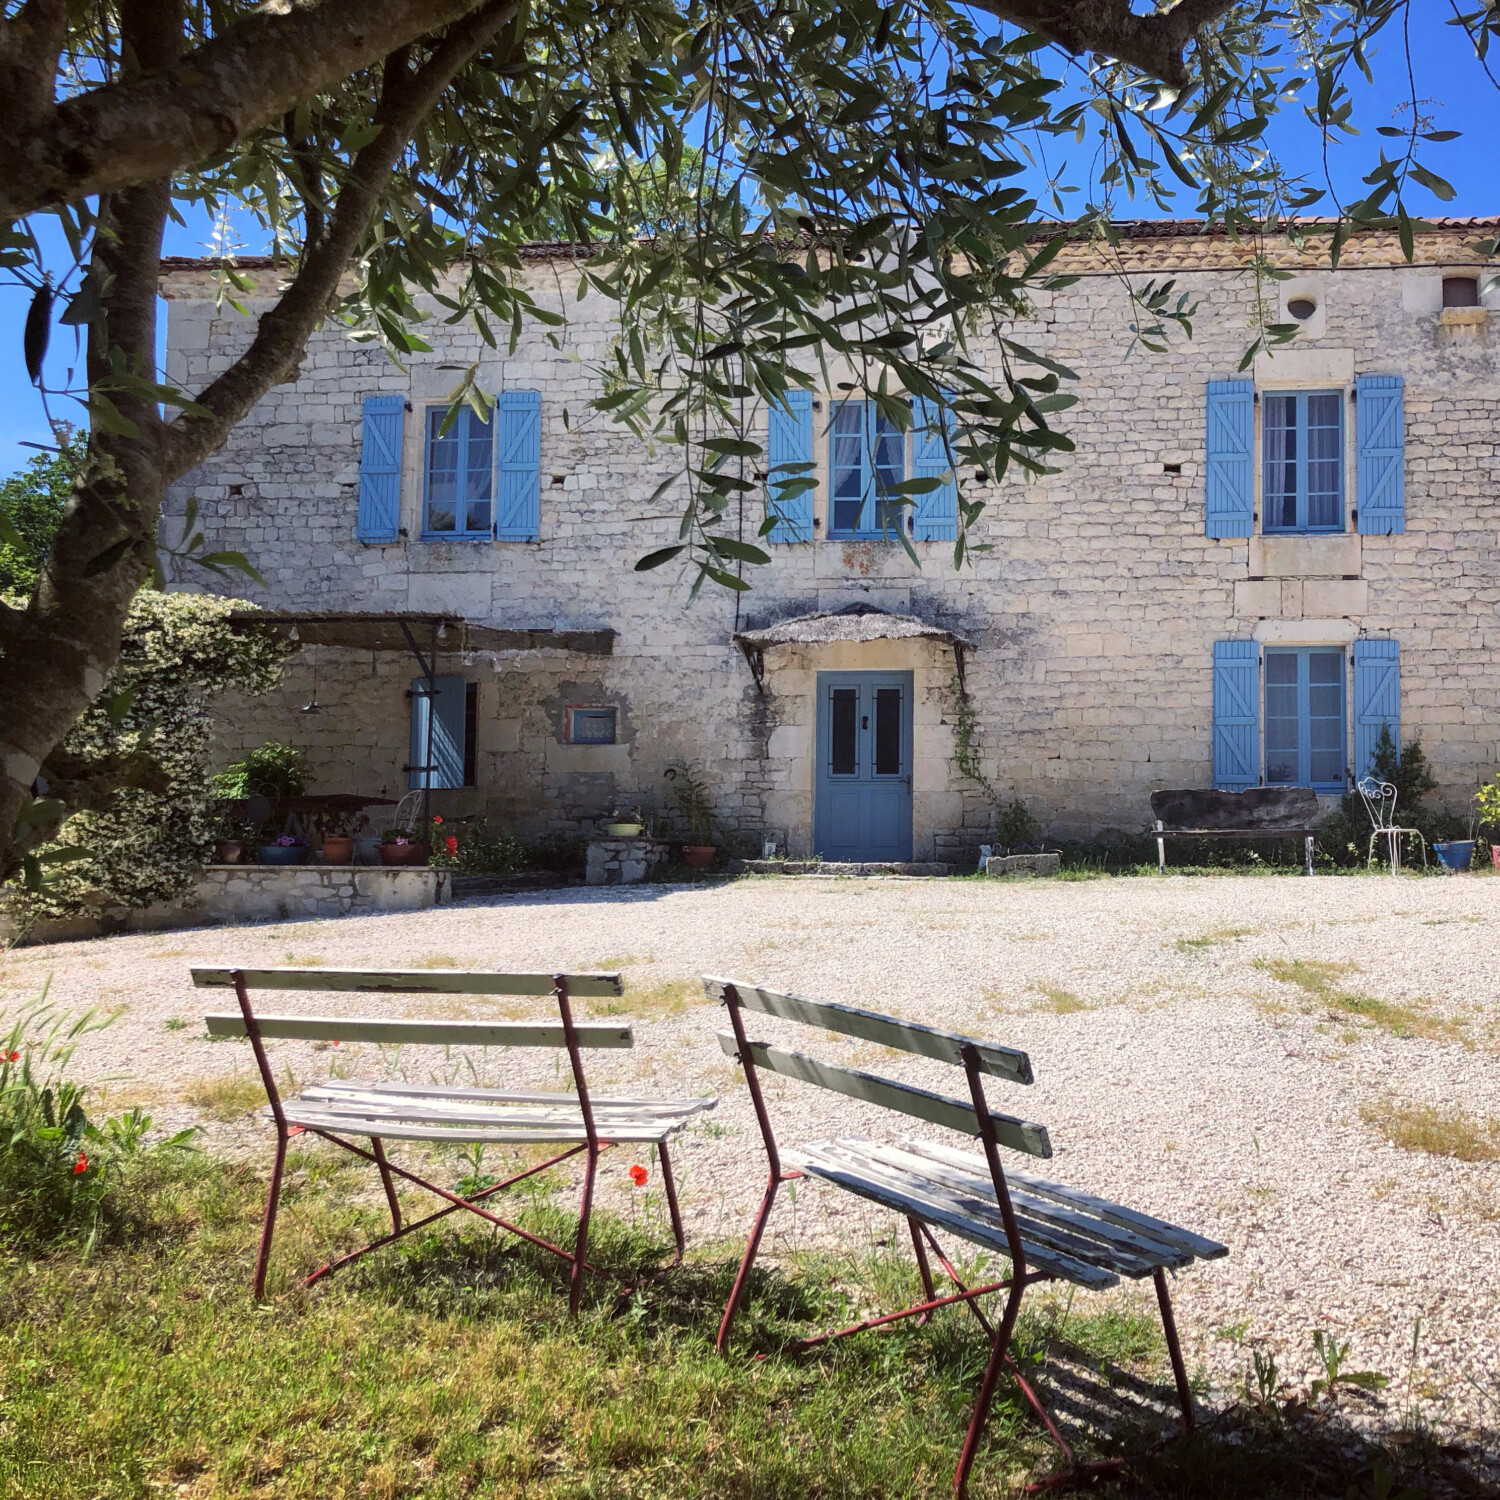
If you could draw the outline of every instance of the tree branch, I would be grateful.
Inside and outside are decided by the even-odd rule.
[[[53,106],[57,64],[67,40],[68,0],[26,0],[18,14],[0,24],[0,129],[13,136],[23,134],[50,116]]]
[[[1174,87],[1183,88],[1189,81],[1182,50],[1197,30],[1214,22],[1231,9],[1236,0],[1179,0],[1167,10],[1151,13],[1134,13],[1128,0],[965,0],[970,4],[1005,20],[1034,29],[1075,54],[1098,52],[1125,62]]]
[[[296,276],[274,307],[262,315],[250,348],[194,400],[212,415],[183,414],[166,428],[163,466],[171,482],[220,446],[233,428],[272,385],[294,378],[307,338],[329,312],[337,298],[340,279],[350,265],[390,175],[406,149],[415,128],[457,75],[517,14],[517,0],[489,0],[476,14],[451,27],[416,73],[407,75],[400,50],[389,60],[374,120],[385,128],[355,158],[320,243],[308,251]]]
[[[473,14],[484,0],[319,0],[275,10],[262,9],[170,65],[90,91],[48,109],[40,124],[9,139],[7,168],[0,180],[0,218],[9,221],[51,204],[70,202],[176,172],[223,151],[253,131],[275,121],[300,102],[389,55],[393,50]],[[6,27],[18,27],[32,7],[47,13],[62,0],[34,0]],[[55,82],[55,52],[45,78],[49,106]],[[23,47],[22,33],[15,32],[18,53]]]

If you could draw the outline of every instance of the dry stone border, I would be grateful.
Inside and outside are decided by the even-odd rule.
[[[249,1072],[244,1048],[205,1040],[190,963],[322,963],[347,966],[622,967],[637,1013],[638,1051],[607,1058],[595,1085],[722,1093],[722,1106],[677,1155],[689,1233],[699,1244],[742,1237],[760,1191],[762,1166],[747,1095],[713,1039],[722,1019],[692,982],[699,973],[732,974],[834,1000],[859,992],[863,1004],[1027,1048],[1038,1079],[1033,1089],[995,1087],[997,1105],[1050,1125],[1056,1175],[1228,1242],[1231,1257],[1181,1276],[1173,1289],[1188,1359],[1222,1386],[1239,1382],[1252,1344],[1271,1349],[1294,1380],[1310,1366],[1314,1327],[1351,1341],[1353,1364],[1391,1374],[1390,1411],[1418,1399],[1429,1420],[1500,1427],[1500,1163],[1415,1154],[1394,1148],[1361,1114],[1392,1100],[1500,1119],[1500,998],[1495,989],[1500,879],[1178,878],[1080,882],[742,881],[723,886],[568,889],[413,913],[125,937],[10,952],[0,962],[0,994],[7,1009],[34,998],[49,975],[54,1001],[125,1007],[119,1021],[81,1047],[77,1063],[123,1102],[145,1101],[165,1126],[199,1121],[182,1094],[195,1081]],[[890,1234],[891,1220],[836,1193],[805,1186],[768,1248],[863,1243]],[[772,1087],[779,1133],[785,1141],[884,1128],[850,1101]],[[307,1079],[328,1071],[444,1076],[441,1056],[315,1053],[307,1044],[279,1043],[275,1065]],[[634,1189],[623,1150],[606,1159],[604,1201],[623,1213],[660,1213],[653,1186]],[[270,1140],[253,1119],[209,1129],[217,1148],[264,1156]],[[551,1058],[495,1056],[492,1080],[550,1085]],[[881,1055],[878,1070],[938,1089],[952,1086],[939,1065]],[[1336,974],[1339,1006],[1286,974]],[[847,1038],[819,1049],[857,1065],[877,1058]],[[1424,1036],[1394,1034],[1403,1013],[1447,1022]]]

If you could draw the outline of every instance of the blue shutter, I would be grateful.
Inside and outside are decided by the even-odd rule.
[[[366,544],[388,543],[398,540],[400,518],[400,487],[405,407],[405,399],[398,395],[378,395],[364,399],[357,526],[357,539]]]
[[[1401,376],[1360,376],[1357,381],[1357,501],[1359,534],[1385,535],[1404,534],[1404,396]]]
[[[502,541],[539,541],[540,515],[540,392],[512,391],[499,395],[496,407],[498,460],[495,537]]]
[[[786,392],[787,411],[773,402],[768,409],[768,502],[774,501],[774,510],[781,517],[769,534],[769,541],[778,544],[813,540],[813,422],[811,393],[799,389]]]
[[[1252,640],[1226,640],[1213,643],[1213,719],[1212,742],[1214,786],[1219,790],[1240,791],[1260,784],[1259,757],[1259,644]]]
[[[1211,538],[1250,537],[1253,533],[1253,381],[1243,380],[1208,382],[1206,405],[1206,535]]]
[[[957,511],[955,466],[948,453],[944,435],[949,429],[947,413],[925,398],[918,398],[914,404],[915,437],[914,442],[914,478],[944,480],[938,489],[918,496],[912,531],[916,540],[953,541],[957,539]]]
[[[441,676],[434,679],[433,718],[430,762],[426,759],[429,710],[428,685],[426,677],[414,679],[412,685],[410,726],[409,787],[416,790],[424,787],[423,767],[431,767],[431,778],[424,784],[433,789],[459,788],[464,785],[467,689],[464,677]]]
[[[1400,748],[1399,679],[1399,643],[1391,639],[1359,639],[1353,645],[1354,686],[1354,763],[1356,780],[1369,774],[1374,753],[1383,726],[1388,724],[1395,744]]]

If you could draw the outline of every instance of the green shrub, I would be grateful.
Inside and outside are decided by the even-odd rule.
[[[462,824],[444,824],[434,830],[430,864],[464,875],[502,875],[516,873],[526,865],[525,851],[519,840],[508,834],[491,832],[483,820]]]
[[[307,778],[307,761],[304,752],[292,746],[272,741],[257,747],[213,777],[213,791],[216,796],[226,800],[242,800],[257,795],[273,798],[299,796],[303,794]]]
[[[1384,725],[1373,755],[1369,774],[1397,788],[1395,819],[1399,826],[1418,828],[1430,846],[1434,841],[1470,837],[1468,818],[1445,809],[1424,808],[1423,799],[1439,785],[1417,737],[1399,750],[1388,725]],[[1345,793],[1338,808],[1324,818],[1318,829],[1317,850],[1338,865],[1361,865],[1368,860],[1372,822],[1357,789]],[[1378,845],[1377,855],[1384,855],[1384,845]]]
[[[85,1111],[88,1088],[65,1075],[80,1039],[112,1021],[92,1011],[70,1018],[47,1003],[44,990],[42,1000],[18,1016],[0,1035],[0,1244],[33,1252],[61,1241],[81,1241],[86,1255],[124,1216],[116,1193],[126,1165],[143,1154],[152,1119],[137,1108],[96,1126]],[[156,1149],[187,1148],[194,1130],[182,1131]]]

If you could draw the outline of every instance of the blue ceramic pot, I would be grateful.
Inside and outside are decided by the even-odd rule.
[[[258,861],[264,865],[300,865],[306,863],[311,853],[310,846],[306,844],[284,845],[267,844],[258,847]]]
[[[1453,872],[1461,872],[1470,870],[1475,845],[1473,840],[1435,842],[1432,847],[1438,859],[1445,868]]]

